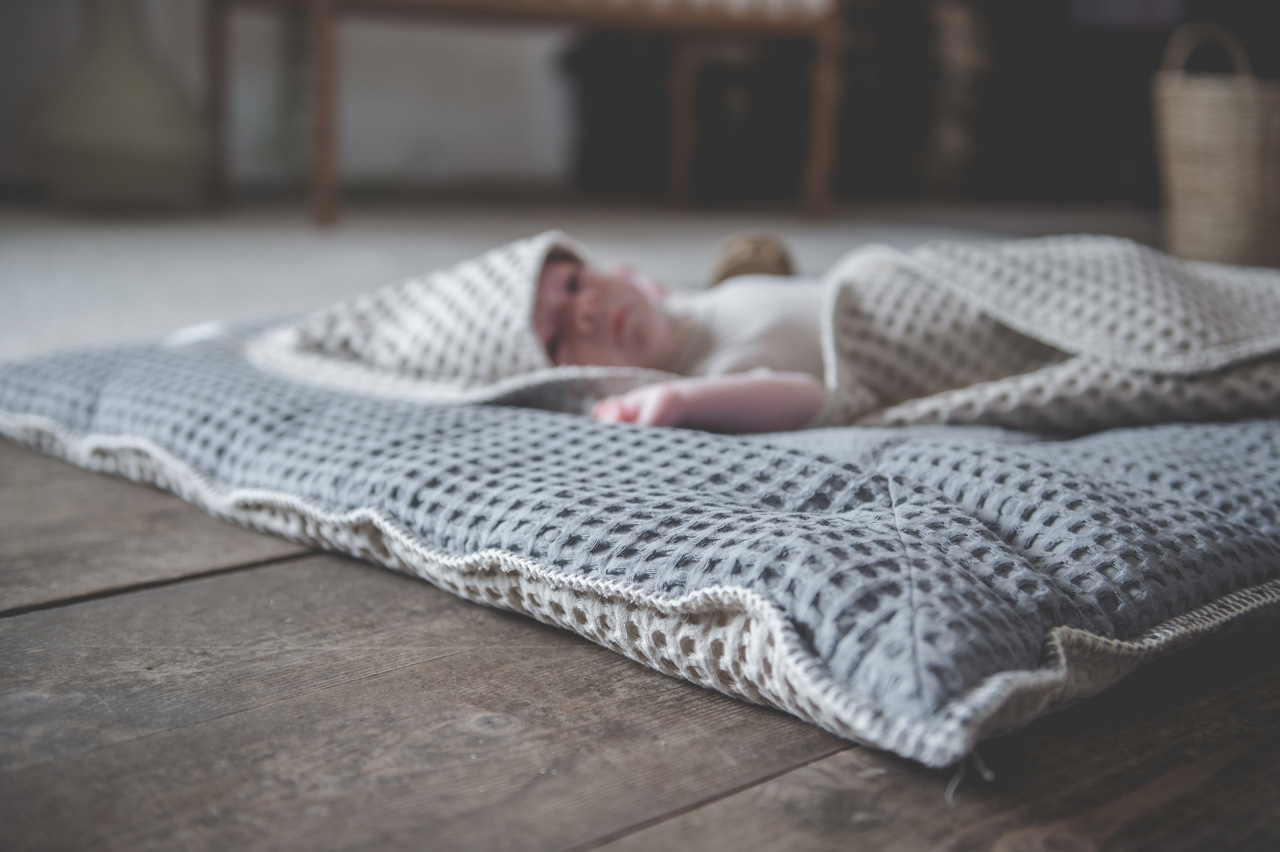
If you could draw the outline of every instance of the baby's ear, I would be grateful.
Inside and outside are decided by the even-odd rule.
[[[651,304],[661,305],[671,293],[664,285],[627,263],[616,263],[609,267],[607,272],[618,279],[624,281],[639,290]]]
[[[666,300],[670,294],[669,290],[663,285],[641,272],[633,270],[631,274],[635,285],[653,304],[660,304]]]

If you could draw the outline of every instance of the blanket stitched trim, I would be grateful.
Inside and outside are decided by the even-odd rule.
[[[564,576],[526,558],[495,548],[456,557],[427,546],[379,509],[365,508],[336,513],[289,494],[267,489],[226,489],[149,439],[98,433],[78,433],[49,418],[0,410],[0,434],[86,469],[110,473],[167,490],[224,520],[307,544],[346,553],[422,579],[471,601],[526,614],[542,622],[568,629],[650,667],[742,699],[786,711],[839,736],[898,753],[937,768],[963,759],[983,739],[1022,728],[1039,716],[1098,693],[1148,661],[1252,617],[1280,616],[1280,580],[1241,590],[1163,622],[1131,640],[1113,640],[1075,628],[1057,627],[1047,633],[1039,669],[995,673],[929,718],[904,719],[855,694],[826,675],[778,608],[758,593],[735,587],[714,587],[673,599],[661,599],[610,581]]]

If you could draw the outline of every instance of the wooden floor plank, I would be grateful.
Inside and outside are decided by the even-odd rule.
[[[333,556],[304,559],[0,620],[0,847],[6,850],[61,848],[130,849],[298,848],[315,849],[557,849],[595,842],[830,754],[848,745],[800,721],[659,675],[570,634],[456,599],[418,581]]]
[[[85,472],[66,463],[35,453],[0,437],[0,614],[167,580],[176,579],[307,552],[305,548],[274,537],[240,529],[213,518],[173,496],[112,477]]]
[[[594,849],[619,852],[672,848],[742,850],[1085,850],[1122,849],[1185,850],[1280,849],[1280,634],[1273,628],[1221,639],[1160,662],[1081,707],[1044,719],[1019,733],[984,744],[979,751],[996,778],[985,784],[972,764],[949,805],[946,792],[956,773],[933,771],[868,749],[851,749]]]
[[[481,644],[503,645],[526,633],[525,621],[461,602],[419,581],[344,558],[320,555],[240,573],[194,581],[137,593],[0,619],[0,695],[4,695],[4,736],[0,736],[0,769],[14,769],[226,715],[388,669],[451,654]],[[558,634],[535,634],[543,645],[554,645]]]

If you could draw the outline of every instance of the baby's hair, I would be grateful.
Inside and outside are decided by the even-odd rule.
[[[552,246],[547,253],[544,259],[544,267],[552,263],[582,263],[582,259],[574,253],[560,246]]]

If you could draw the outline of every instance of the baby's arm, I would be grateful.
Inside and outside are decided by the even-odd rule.
[[[714,431],[739,433],[781,431],[801,428],[813,420],[825,401],[825,390],[821,382],[809,373],[744,373],[681,379],[647,385],[627,393],[605,399],[596,404],[592,413],[597,420],[659,426],[679,426]]]

